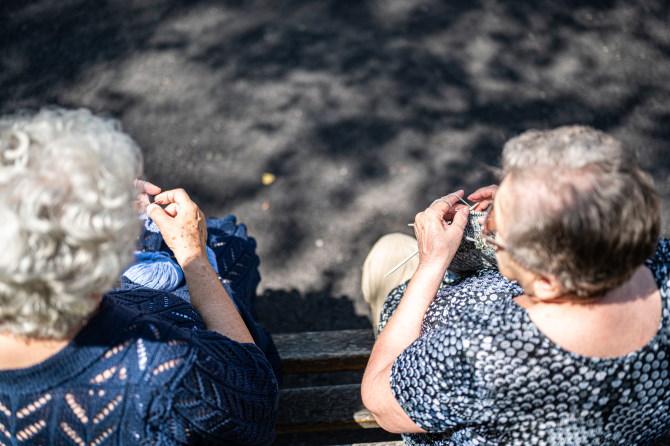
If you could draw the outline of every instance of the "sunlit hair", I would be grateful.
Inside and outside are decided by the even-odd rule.
[[[138,220],[132,204],[136,193],[133,182],[141,173],[141,153],[130,137],[122,132],[118,121],[97,117],[86,110],[49,109],[33,114],[24,114],[0,118],[0,318],[0,331],[36,338],[62,338],[86,319],[94,309],[93,295],[103,293],[114,284],[123,268],[131,262],[134,243],[138,232]]]
[[[653,254],[660,233],[660,216],[659,199],[650,176],[641,170],[634,152],[612,137],[602,132],[583,126],[567,126],[548,131],[529,131],[507,142],[504,148],[502,163],[503,174],[509,181],[511,194],[515,197],[510,210],[504,214],[511,220],[506,226],[509,230],[505,235],[506,248],[515,260],[530,270],[555,275],[566,290],[582,298],[589,298],[601,295],[625,282],[642,262]]]

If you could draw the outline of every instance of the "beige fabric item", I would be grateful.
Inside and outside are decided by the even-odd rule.
[[[362,291],[365,302],[370,306],[372,323],[376,336],[380,316],[383,305],[389,293],[396,287],[411,278],[418,266],[419,260],[418,255],[411,259],[388,277],[384,277],[392,268],[409,255],[417,250],[417,241],[413,237],[399,233],[392,233],[381,237],[371,249],[366,258],[362,268]]]

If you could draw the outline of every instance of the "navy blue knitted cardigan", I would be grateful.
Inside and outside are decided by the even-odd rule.
[[[0,444],[132,445],[137,444],[166,445],[199,444],[265,445],[273,441],[277,405],[278,383],[271,362],[279,363],[270,337],[253,321],[252,303],[258,278],[255,242],[246,236],[245,229],[230,216],[226,219],[207,221],[214,224],[210,231],[210,245],[216,252],[221,278],[259,345],[239,343],[219,334],[205,329],[202,319],[190,304],[173,294],[142,287],[127,280],[105,296],[100,309],[73,341],[61,351],[43,362],[28,368],[0,372]]]

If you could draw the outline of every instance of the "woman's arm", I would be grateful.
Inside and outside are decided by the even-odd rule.
[[[414,226],[419,249],[419,266],[414,274],[400,303],[374,345],[362,382],[362,393],[363,403],[373,415],[381,427],[388,431],[401,433],[416,432],[426,432],[409,418],[392,393],[390,379],[391,371],[396,358],[419,337],[422,322],[426,311],[438,290],[447,268],[460,244],[468,218],[468,207],[452,204],[458,200],[452,195],[441,198],[449,202],[437,201],[422,213],[417,214]],[[463,191],[459,191],[456,195],[463,197]]]
[[[182,188],[163,192],[155,196],[155,202],[147,206],[147,213],[157,225],[166,243],[170,247],[183,271],[188,285],[191,302],[202,318],[208,330],[213,330],[238,342],[255,343],[244,322],[207,259],[206,247],[207,233],[205,215]],[[164,210],[158,204],[167,204]]]

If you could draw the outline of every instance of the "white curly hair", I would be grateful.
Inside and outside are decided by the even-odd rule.
[[[66,336],[95,310],[97,300],[92,297],[104,293],[117,282],[121,272],[132,260],[133,251],[139,228],[139,221],[133,205],[137,192],[133,181],[141,175],[142,161],[141,152],[133,140],[122,131],[118,121],[95,116],[87,110],[44,109],[34,114],[22,114],[0,118],[0,251],[0,332],[8,332],[26,337],[59,339]]]

